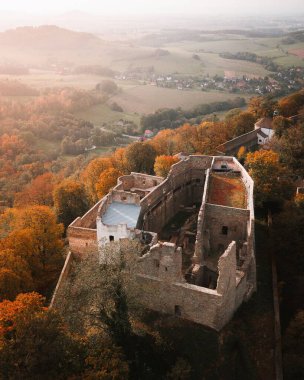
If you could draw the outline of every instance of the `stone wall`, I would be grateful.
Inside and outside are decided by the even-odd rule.
[[[110,194],[109,195],[110,199],[110,203],[115,202],[140,205],[140,197],[138,194],[120,190],[112,190]],[[101,214],[98,215],[101,216]]]
[[[97,241],[97,229],[90,229],[86,228],[69,226],[67,231],[67,235],[69,242],[69,247],[71,252],[77,256],[83,256],[92,252],[96,252],[98,248]]]
[[[237,154],[238,151],[241,146],[245,147],[249,150],[254,147],[258,144],[257,133],[259,132],[256,130],[254,130],[228,141],[221,145],[216,148],[218,152],[224,154],[229,155],[233,155]]]
[[[132,172],[130,175],[121,176],[118,181],[118,186],[114,189],[121,190],[129,191],[133,188],[142,189],[147,189],[152,188],[160,184],[164,179],[164,178],[145,174]]]
[[[205,209],[203,232],[203,239],[209,238],[209,245],[210,249],[209,253],[205,248],[204,254],[207,258],[211,254],[221,251],[223,252],[232,241],[243,242],[247,242],[247,224],[250,215],[249,210],[235,208],[224,206],[210,204],[206,204]],[[204,248],[208,245],[202,244]]]
[[[195,203],[201,203],[202,199],[205,182],[205,171],[211,166],[212,158],[204,156],[191,156],[172,166],[167,178],[159,185],[147,196],[141,200],[141,211],[138,222],[137,228],[143,228],[147,230],[159,233],[168,222],[169,220],[173,218],[182,207],[187,206],[191,206]]]
[[[76,218],[70,225],[70,227],[81,227],[85,228],[94,229],[96,228],[96,220],[99,207],[102,201],[101,199],[100,201],[95,204],[86,214],[81,217]]]
[[[235,245],[233,242],[222,257],[219,266],[219,275],[217,289],[215,290],[210,289],[183,282],[173,282],[171,276],[165,277],[156,275],[140,273],[136,275],[136,281],[139,285],[141,290],[139,295],[141,303],[151,309],[170,314],[175,314],[181,317],[210,327],[219,330],[231,319],[235,310],[235,280],[236,276],[235,255]]]
[[[181,248],[177,248],[174,244],[166,242],[167,243],[159,243],[153,246],[144,256],[140,258],[136,266],[136,273],[147,275],[155,277],[162,279],[166,281],[175,282],[185,282],[182,272],[182,252]]]
[[[72,266],[74,258],[72,252],[69,252],[66,258],[64,266],[62,270],[58,281],[49,307],[51,308],[56,306],[57,295],[59,294],[60,290],[66,281],[70,273]]]

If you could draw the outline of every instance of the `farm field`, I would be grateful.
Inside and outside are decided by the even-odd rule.
[[[126,89],[119,94],[111,98],[111,100],[115,101],[123,108],[125,112],[132,113],[142,113],[144,114],[151,113],[161,108],[175,108],[180,107],[184,109],[189,109],[197,105],[202,104],[210,103],[218,101],[223,101],[241,96],[224,92],[211,91],[207,92],[191,90],[181,90],[164,88],[145,85],[147,86],[136,86]]]
[[[79,118],[89,121],[98,126],[100,126],[104,123],[110,123],[118,121],[122,119],[126,120],[131,121],[138,125],[139,123],[140,117],[137,113],[116,112],[111,110],[107,104],[101,104],[91,107],[84,111],[75,112],[74,115]]]

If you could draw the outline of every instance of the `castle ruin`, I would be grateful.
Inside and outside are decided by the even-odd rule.
[[[145,174],[133,173],[120,177],[116,186],[90,210],[82,217],[78,217],[68,228],[67,232],[70,251],[53,297],[54,302],[58,289],[68,275],[70,263],[74,256],[85,257],[87,252],[99,252],[100,263],[108,261],[103,245],[123,239],[137,239],[142,242],[144,248],[142,254],[137,260],[135,274],[140,292],[140,302],[149,309],[177,316],[219,330],[229,321],[242,302],[248,300],[256,288],[256,269],[254,247],[253,181],[241,164],[233,157],[217,157],[197,155],[187,156],[179,154],[180,161],[173,165],[166,179]]]

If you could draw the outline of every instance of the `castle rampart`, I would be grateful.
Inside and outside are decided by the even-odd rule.
[[[179,162],[173,165],[166,179],[159,177],[135,173],[120,177],[116,187],[84,216],[75,220],[68,229],[68,235],[71,252],[79,256],[84,256],[90,249],[99,250],[101,263],[103,260],[103,248],[105,244],[124,239],[138,239],[144,247],[142,256],[138,258],[134,268],[135,276],[140,288],[139,298],[143,304],[152,309],[176,315],[219,330],[227,323],[241,303],[249,298],[256,287],[254,245],[253,180],[234,157],[214,157],[197,155],[182,158]]]

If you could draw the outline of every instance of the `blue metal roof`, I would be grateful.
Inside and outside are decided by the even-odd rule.
[[[105,213],[102,217],[102,223],[109,225],[126,224],[128,228],[135,228],[136,226],[140,211],[140,206],[133,204],[129,204],[116,202],[112,202],[109,206]]]

